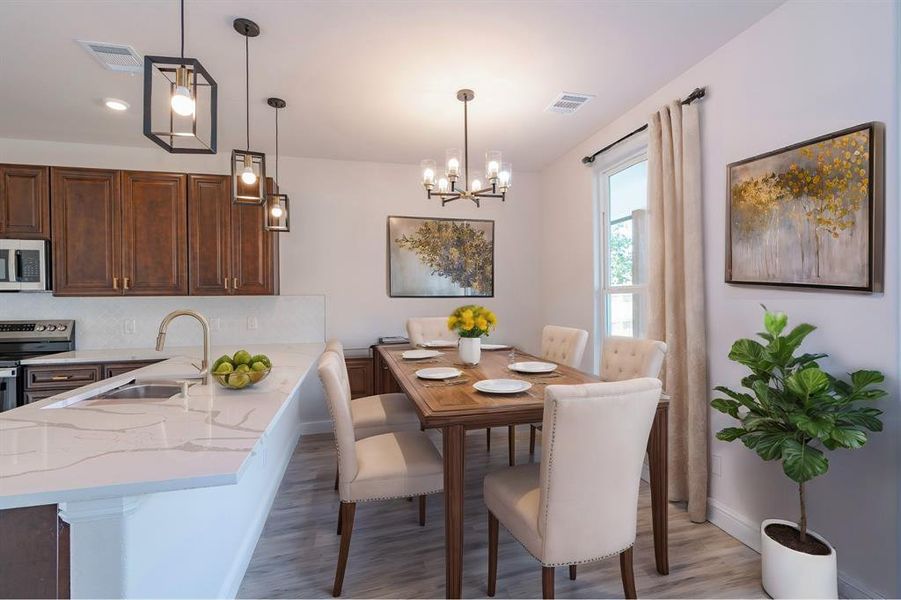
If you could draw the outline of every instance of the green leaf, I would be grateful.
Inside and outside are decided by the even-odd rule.
[[[784,441],[782,449],[783,470],[789,478],[798,483],[803,483],[825,473],[828,469],[828,461],[821,451],[792,439]]]
[[[766,331],[773,336],[779,336],[786,326],[788,321],[787,315],[783,312],[774,312],[766,311],[764,317],[764,323]]]
[[[829,387],[829,379],[826,374],[817,367],[810,367],[797,372],[786,379],[786,387],[791,391],[800,396],[807,397],[825,392]]]
[[[793,358],[787,364],[788,367],[800,367],[805,368],[809,366],[818,366],[815,362],[828,356],[827,354],[819,353],[806,353]]]
[[[842,425],[852,425],[864,428],[874,432],[882,431],[883,427],[883,423],[878,417],[883,412],[874,408],[862,408],[864,409],[851,410],[838,413],[837,418],[837,424]]]
[[[756,371],[766,371],[770,366],[766,360],[764,347],[756,341],[748,339],[740,339],[734,343],[729,353],[728,358],[752,369]]]
[[[830,439],[840,446],[846,448],[852,449],[861,447],[866,443],[867,439],[866,433],[854,428],[849,428],[835,427],[830,434]]]
[[[776,429],[782,430],[782,425],[781,421],[765,415],[750,414],[742,419],[742,424],[748,431],[755,431],[765,429],[769,430]]]
[[[742,437],[748,432],[744,429],[739,427],[730,427],[723,429],[716,434],[716,439],[723,441],[730,442]]]
[[[828,439],[835,426],[834,416],[829,415],[813,416],[803,413],[798,413],[791,416],[791,422],[801,431],[811,437],[822,439]]]
[[[766,433],[759,436],[757,442],[755,449],[758,455],[765,460],[774,460],[782,457],[782,450],[785,442],[792,439],[789,433],[781,431]]]
[[[739,414],[738,412],[740,405],[737,401],[718,398],[711,401],[711,406],[715,409],[725,414],[727,414],[735,418],[739,418]]]
[[[759,410],[759,406],[752,396],[744,393],[736,392],[724,386],[716,386],[714,389],[728,396],[751,410]]]
[[[855,389],[861,389],[877,383],[883,383],[885,379],[883,374],[881,372],[874,370],[860,370],[850,374],[851,382]]]
[[[784,337],[787,343],[794,348],[797,348],[809,334],[817,329],[812,325],[804,323],[796,327]]]

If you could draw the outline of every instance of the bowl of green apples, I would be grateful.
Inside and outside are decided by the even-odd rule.
[[[239,350],[231,356],[223,355],[214,362],[211,368],[211,375],[223,388],[239,390],[252,386],[266,378],[269,374],[272,366],[269,358],[263,354],[251,355],[247,350]]]

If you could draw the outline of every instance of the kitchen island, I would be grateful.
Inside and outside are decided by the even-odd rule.
[[[286,466],[301,433],[300,407],[307,388],[317,398],[318,381],[309,373],[324,348],[322,344],[273,344],[247,347],[251,353],[267,353],[274,364],[269,377],[250,388],[238,391],[223,389],[216,384],[191,386],[187,398],[111,400],[94,397],[133,381],[173,380],[196,376],[199,350],[188,350],[158,363],[0,414],[0,509],[58,505],[59,517],[70,527],[71,597],[233,597],[238,588]],[[120,359],[123,351],[91,351],[90,360]],[[60,355],[57,361],[87,359],[75,353],[68,357]],[[217,356],[233,348],[214,348],[213,357]]]

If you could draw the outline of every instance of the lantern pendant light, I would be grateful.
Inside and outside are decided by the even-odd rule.
[[[232,186],[232,201],[236,204],[261,205],[266,201],[266,194],[265,153],[250,151],[249,94],[249,39],[260,35],[260,29],[258,25],[249,19],[239,18],[234,20],[233,25],[235,30],[245,37],[246,114],[246,144],[245,149],[236,149],[232,151],[231,164]]]
[[[179,57],[145,56],[144,65],[143,132],[145,136],[170,153],[216,154],[217,148],[217,84],[197,59],[184,57],[184,0],[180,0],[181,48]],[[158,84],[154,95],[154,79]]]
[[[278,177],[279,155],[278,117],[279,109],[285,108],[286,102],[280,98],[271,97],[267,99],[267,104],[275,109],[275,178],[272,193],[268,194],[264,228],[269,231],[286,232],[290,231],[289,214],[289,199],[287,195],[282,193],[279,188]]]

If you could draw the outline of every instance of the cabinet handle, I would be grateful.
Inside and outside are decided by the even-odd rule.
[[[128,290],[130,289],[129,282],[129,278],[124,276],[123,281],[124,290]]]
[[[228,277],[225,277],[224,280],[224,289],[227,290],[229,289],[228,282]]]
[[[115,277],[114,275],[112,283],[112,287],[114,290],[118,290],[118,277]]]
[[[238,280],[237,278],[233,278],[232,281],[232,288],[233,290],[237,290],[238,288]]]
[[[72,377],[71,376],[65,375],[55,375],[51,377],[51,380],[56,381],[64,381],[68,380]]]

